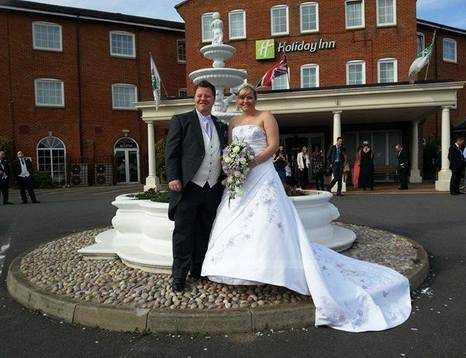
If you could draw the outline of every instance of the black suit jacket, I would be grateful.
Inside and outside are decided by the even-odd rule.
[[[10,170],[8,162],[5,160],[3,160],[0,166],[0,184],[8,186],[10,179]],[[4,172],[6,174],[8,178],[6,179],[2,179],[3,175]],[[3,169],[2,167],[3,165]]]
[[[329,165],[333,165],[335,162],[337,151],[336,145],[332,145],[329,150],[327,154],[327,161]],[[346,150],[345,147],[342,146],[340,150],[341,156],[340,161],[343,165],[345,161]]]
[[[410,169],[409,155],[407,151],[403,149],[399,152],[398,157],[398,170],[401,171],[409,171]]]
[[[450,169],[455,170],[459,170],[463,169],[466,164],[465,160],[464,159],[462,151],[455,145],[457,144],[453,144],[449,149],[448,158],[450,162]]]
[[[169,131],[166,141],[165,157],[166,163],[166,173],[168,182],[175,180],[181,180],[183,187],[182,192],[172,192],[169,207],[169,218],[173,221],[176,207],[182,197],[184,189],[194,176],[199,169],[205,156],[205,150],[202,132],[197,113],[194,109],[193,111],[172,116]],[[226,126],[220,123],[216,117],[212,116],[219,138],[221,150],[225,147],[227,141],[226,130]]]
[[[21,164],[19,160],[20,159],[18,159],[14,161],[13,165],[15,176],[17,179],[21,172]],[[31,178],[33,177],[33,166],[31,160],[24,158],[26,166]]]

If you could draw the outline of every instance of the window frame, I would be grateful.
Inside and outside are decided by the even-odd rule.
[[[453,63],[455,63],[456,64],[458,59],[457,50],[457,41],[451,38],[446,38],[446,37],[442,39],[442,58],[444,62]],[[454,46],[454,60],[447,58],[445,58],[445,43],[449,43],[448,42],[453,44]]]
[[[318,88],[321,86],[320,85],[319,64],[305,64],[300,67],[300,80],[301,88],[311,89],[314,88]],[[316,86],[314,87],[304,87],[304,83],[303,69],[314,68],[316,69]]]
[[[243,9],[235,9],[237,10],[233,10],[228,13],[228,28],[229,40],[236,40],[245,39],[247,38],[246,27],[246,11]],[[243,36],[235,37],[234,38],[231,34],[231,15],[234,14],[239,14],[240,12],[243,16]]]
[[[289,9],[288,5],[282,4],[278,5],[275,5],[271,7],[270,12],[270,16],[271,36],[282,36],[289,35]],[[274,33],[273,27],[274,29],[273,15],[273,11],[277,9],[280,9],[283,8],[286,10],[286,31],[284,32]]]
[[[50,136],[54,138],[63,144],[63,148],[50,148],[52,147],[44,148],[39,148],[40,144],[48,138],[50,137],[48,136],[43,138],[38,141],[36,145],[36,159],[37,157],[36,170],[40,172],[40,165],[41,165],[39,157],[39,151],[45,151],[49,150],[50,154],[53,152],[51,151],[56,151],[63,150],[63,154],[64,162],[63,166],[64,168],[64,184],[61,185],[63,185],[67,183],[67,151],[65,142],[60,138],[54,135]],[[51,167],[51,171],[50,173],[53,181],[53,173],[54,175],[53,164],[54,164],[52,160],[53,156],[51,154],[50,158]]]
[[[188,97],[188,93],[187,88],[178,88],[178,97]],[[180,92],[183,92],[181,91],[186,92],[186,96],[180,94]]]
[[[300,4],[299,17],[300,15],[300,33],[318,33],[319,31],[319,3],[315,2],[305,2]],[[303,8],[309,6],[314,6],[316,11],[316,29],[310,30],[303,30]]]
[[[135,100],[136,103],[138,100],[138,89],[136,85],[128,83],[114,83],[111,85],[112,103],[112,109],[115,110],[123,110],[136,111],[137,109],[133,104],[133,107],[119,107],[115,106],[114,93],[114,88],[117,86],[121,86],[130,87],[134,88]]]
[[[422,32],[417,32],[416,35],[417,36],[416,39],[416,44],[417,46],[417,41],[418,37],[422,36],[422,49],[419,51],[418,47],[417,49],[416,47],[417,53],[418,54],[426,48],[425,43],[425,34]]]
[[[176,46],[177,58],[177,62],[181,64],[185,64],[186,62],[186,40],[184,39],[177,39]],[[180,43],[184,43],[184,55],[185,59],[184,60],[180,59],[179,54],[179,45]]]
[[[271,86],[270,87],[272,91],[274,91],[289,90],[290,88],[291,80],[291,76],[289,70],[287,74],[288,75],[283,75],[278,77],[286,76],[288,77],[287,86],[286,88],[282,88],[276,89],[273,88],[273,84],[275,79],[274,78],[271,82]]]
[[[351,60],[346,62],[346,85],[348,86],[352,85],[351,86],[365,85],[366,83],[366,61],[362,60]],[[362,70],[363,79],[362,83],[358,84],[349,84],[349,66],[356,64],[362,64],[363,67]]]
[[[59,79],[53,78],[38,78],[34,79],[34,89],[35,103],[35,107],[39,107],[58,108],[64,108],[65,106],[64,81]],[[52,81],[57,82],[61,84],[61,104],[48,104],[38,103],[38,89],[37,85],[38,81]]]
[[[33,21],[32,24],[32,29],[33,49],[36,50],[44,51],[59,52],[63,52],[63,41],[62,26],[59,24],[50,22],[40,21]],[[57,49],[53,48],[41,47],[37,45],[36,44],[35,29],[35,25],[41,25],[54,26],[58,27],[59,31],[60,39],[60,47]]]
[[[364,29],[365,27],[365,2],[364,0],[345,0],[345,29],[347,30]],[[347,4],[353,2],[358,2],[360,1],[361,2],[362,8],[361,20],[362,24],[361,25],[353,26],[348,26],[348,21],[347,23],[348,18],[348,14],[347,12],[348,8]]]
[[[114,30],[116,31],[109,31],[109,36],[110,56],[112,57],[134,59],[137,57],[136,54],[136,38],[135,34],[127,31]],[[129,35],[131,36],[133,40],[132,47],[133,53],[132,55],[128,55],[115,53],[113,52],[112,39],[112,34],[123,35]]]
[[[377,0],[376,3],[376,19],[377,27],[385,27],[396,26],[397,24],[397,7],[396,0],[392,0],[393,2],[393,22],[389,23],[380,23],[379,20],[379,1],[381,0]]]
[[[397,59],[393,58],[382,58],[377,61],[377,77],[378,83],[382,83],[381,81],[381,77],[380,64],[385,62],[385,63],[389,62],[393,62],[394,66],[393,68],[394,74],[394,78],[392,82],[382,82],[385,83],[397,83],[398,81],[398,63]]]
[[[210,16],[208,17],[213,17],[214,12],[206,12],[208,13],[203,13],[201,16],[201,35],[202,43],[205,43],[212,42],[213,38],[213,33],[211,38],[207,39],[204,36],[204,20],[203,22],[204,17]]]

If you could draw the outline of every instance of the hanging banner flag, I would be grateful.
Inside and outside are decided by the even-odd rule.
[[[418,74],[430,61],[430,60],[435,39],[435,31],[434,33],[432,43],[427,47],[417,54],[416,58],[411,65],[409,69],[409,73],[408,74],[411,80],[413,80],[417,73]]]
[[[158,71],[152,56],[150,53],[151,80],[153,95],[155,103],[156,109],[157,111],[158,109],[160,104],[161,92],[161,79]]]

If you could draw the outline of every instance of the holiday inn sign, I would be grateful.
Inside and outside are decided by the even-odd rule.
[[[305,51],[310,53],[314,53],[320,50],[325,49],[336,49],[336,41],[324,41],[322,38],[317,41],[313,42],[303,41],[305,40],[292,42],[289,43],[285,41],[279,42],[277,47],[274,39],[256,40],[256,60],[275,59],[275,53],[284,53],[301,52]]]

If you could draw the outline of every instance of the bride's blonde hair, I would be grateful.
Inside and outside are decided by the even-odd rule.
[[[239,89],[237,96],[238,98],[242,98],[246,96],[248,94],[252,93],[255,99],[257,100],[257,92],[254,86],[248,83],[244,83]]]

